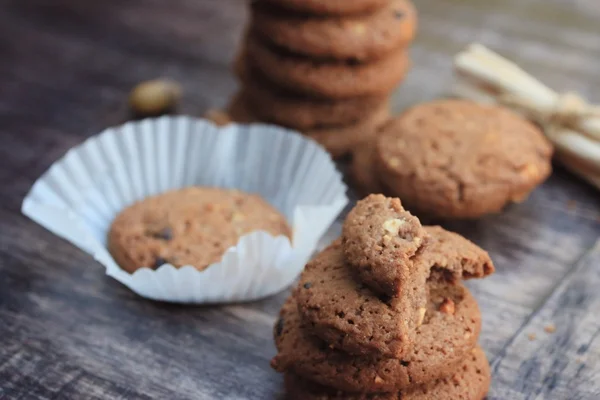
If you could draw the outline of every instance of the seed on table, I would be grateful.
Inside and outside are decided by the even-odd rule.
[[[130,107],[135,114],[141,116],[151,116],[163,114],[174,109],[180,100],[182,93],[181,86],[176,82],[163,79],[158,79],[139,83],[131,92],[129,98]]]

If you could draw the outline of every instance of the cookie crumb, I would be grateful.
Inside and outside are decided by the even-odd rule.
[[[378,375],[377,374],[374,380],[376,384],[380,384],[384,382],[384,380]]]
[[[528,338],[531,342],[532,341],[536,340],[536,335],[535,333],[532,333],[528,334]]]
[[[452,315],[454,315],[455,311],[455,304],[451,299],[445,298],[439,308],[439,311],[445,314]]]
[[[544,331],[550,334],[554,333],[556,330],[556,328],[554,324],[549,324],[544,327]]]
[[[575,359],[576,363],[580,364],[584,362],[583,358],[579,357]]]

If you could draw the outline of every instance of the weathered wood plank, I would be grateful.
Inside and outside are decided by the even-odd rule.
[[[596,310],[600,309],[600,297],[597,292],[600,285],[600,240],[594,247],[561,282],[545,304],[532,315],[527,323],[519,329],[517,333],[493,364],[494,382],[493,398],[498,399],[593,399],[600,398],[600,322]]]
[[[141,80],[167,75],[179,81],[187,88],[181,112],[200,116],[206,108],[222,106],[237,87],[230,68],[247,14],[244,0],[109,0],[95,3],[76,0],[5,0],[0,10],[0,195],[0,398],[82,398],[263,399],[276,397],[282,391],[281,378],[268,367],[274,351],[270,328],[287,292],[257,303],[219,307],[181,307],[145,301],[105,275],[101,266],[70,245],[58,239],[18,214],[19,204],[35,178],[68,149],[109,125],[126,120],[125,100],[129,89]],[[506,387],[524,374],[517,344],[527,330],[519,331],[600,235],[598,192],[559,169],[528,201],[501,214],[474,222],[445,224],[490,250],[499,272],[487,280],[471,283],[485,316],[481,341],[491,359],[499,359],[492,398],[504,398]],[[421,21],[420,33],[412,52],[414,68],[394,99],[396,110],[441,95],[451,80],[451,56],[473,40],[479,40],[512,59],[558,90],[576,89],[592,99],[600,100],[600,50],[597,0],[506,0],[446,2],[435,0],[417,0]],[[586,357],[583,372],[568,364],[556,381],[576,398],[596,393],[592,364]],[[575,330],[561,351],[569,354],[592,335],[593,311],[580,311],[582,334]],[[547,394],[546,364],[540,364],[540,374],[529,374],[527,384],[513,387]],[[329,240],[339,233],[339,223],[329,232]],[[582,305],[596,307],[589,297]],[[592,347],[587,356],[598,355]]]

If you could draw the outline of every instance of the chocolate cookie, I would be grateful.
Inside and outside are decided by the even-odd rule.
[[[147,198],[132,205],[121,212],[112,223],[108,237],[108,248],[118,264],[125,270],[131,273],[142,267],[157,268],[166,263],[179,267],[191,264],[201,271],[211,264],[220,261],[227,249],[235,245],[241,236],[257,230],[263,230],[275,236],[280,235],[291,237],[291,231],[285,219],[278,211],[257,195],[246,194],[236,190],[202,187],[190,187]]]
[[[384,7],[391,0],[258,0],[257,3],[266,3],[293,11],[302,12],[320,16],[331,15],[360,14],[370,12],[378,8]]]
[[[393,194],[401,198],[407,207],[413,211],[446,218],[472,218],[501,211],[507,203],[521,201],[551,174],[552,147],[537,127],[507,109],[458,100],[442,100],[417,106],[407,111],[386,125],[378,137],[376,158],[378,171],[387,189]]]
[[[344,252],[346,261],[356,272],[361,281],[375,291],[391,297],[407,295],[403,291],[408,290],[415,294],[420,291],[429,273],[429,267],[423,263],[414,263],[413,260],[424,243],[427,235],[419,220],[403,208],[401,201],[397,198],[389,198],[379,194],[373,194],[358,202],[345,219],[342,236]],[[422,306],[425,300],[417,299]]]
[[[369,117],[353,125],[327,128],[313,129],[307,129],[300,131],[306,136],[314,140],[320,144],[334,157],[338,158],[350,153],[352,149],[370,141],[375,133],[389,118],[389,109],[387,105]],[[262,120],[249,108],[250,100],[244,97],[243,93],[235,96],[228,108],[228,114],[232,122],[245,123],[257,122]]]
[[[313,58],[366,61],[380,58],[395,50],[406,47],[413,39],[416,29],[416,12],[409,0],[390,0],[387,4],[371,13],[357,16],[345,16],[326,18],[319,16],[310,16],[282,11],[262,2],[254,3],[252,10],[252,25],[255,31],[264,40],[292,52]]]
[[[463,363],[457,369],[456,373],[452,376],[424,386],[392,393],[356,394],[337,391],[317,384],[301,378],[293,374],[285,374],[285,387],[289,400],[421,400],[443,399],[448,400],[481,400],[487,395],[491,379],[490,367],[484,353],[481,348],[475,348]]]
[[[348,392],[396,392],[412,386],[424,384],[453,374],[475,345],[480,331],[481,317],[476,301],[464,286],[431,281],[428,285],[429,292],[429,303],[421,324],[416,330],[414,342],[409,353],[400,359],[383,357],[358,357],[338,351],[335,344],[329,345],[310,335],[312,331],[310,324],[303,324],[298,308],[303,308],[304,304],[297,305],[295,297],[290,297],[282,309],[279,320],[274,329],[275,340],[278,352],[271,364],[277,371],[291,373],[325,386]],[[380,306],[371,307],[368,303],[363,303],[363,308],[357,307],[351,298],[343,299],[340,293],[332,292],[329,298],[341,305],[337,322],[331,323],[353,325],[360,319],[373,321],[371,326],[365,325],[361,328],[370,328],[373,334],[386,328],[380,326],[387,316],[397,319],[384,303],[365,289],[358,287],[354,290]],[[303,281],[297,292],[312,290],[322,284],[330,277],[323,275],[320,281],[311,282],[312,287]],[[338,248],[337,252],[341,258],[342,252]],[[380,314],[370,314],[376,311]]]
[[[242,53],[251,67],[257,69],[270,81],[295,93],[300,93],[316,97],[336,99],[365,96],[376,96],[391,92],[403,79],[409,67],[409,61],[408,56],[403,49],[399,49],[376,61],[364,64],[352,62],[337,61],[325,62],[291,54],[273,48],[258,39],[256,34],[250,33],[246,38],[246,49]]]
[[[252,110],[260,119],[265,121],[299,130],[309,130],[329,127],[353,125],[372,116],[383,109],[389,107],[389,99],[388,95],[367,96],[336,100],[316,99],[294,94],[281,89],[270,83],[256,71],[243,67],[236,70],[243,84],[242,96],[246,98]]]

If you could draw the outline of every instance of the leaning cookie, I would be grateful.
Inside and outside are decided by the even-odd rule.
[[[454,375],[429,384],[399,392],[383,393],[348,393],[325,387],[301,378],[296,375],[289,373],[285,375],[285,385],[288,399],[293,400],[430,400],[434,399],[455,400],[480,400],[486,397],[491,380],[490,366],[482,349],[477,346],[456,370]]]
[[[377,171],[388,192],[401,198],[408,208],[415,212],[443,218],[474,218],[490,213],[498,213],[509,203],[523,201],[533,189],[544,181],[551,173],[552,146],[537,127],[507,109],[458,100],[441,100],[416,106],[388,123],[378,137],[375,160]]]
[[[282,11],[265,3],[255,2],[252,8],[252,27],[262,39],[291,52],[319,59],[329,59],[365,61],[379,59],[398,49],[406,47],[413,39],[416,29],[416,12],[409,0],[390,0],[387,4],[371,13],[355,16],[345,16],[326,18]]]
[[[147,267],[155,269],[166,263],[179,267],[187,265],[191,265],[201,270],[221,259],[227,249],[235,245],[241,236],[259,230],[267,232],[275,236],[283,235],[291,238],[291,230],[283,216],[259,196],[244,193],[239,191],[204,187],[189,187],[144,199],[123,210],[113,221],[108,236],[108,249],[122,269],[132,273],[140,268]]]
[[[290,297],[282,310],[274,333],[278,354],[272,361],[272,366],[279,372],[291,373],[322,385],[347,392],[396,392],[444,378],[453,374],[475,346],[481,326],[481,316],[476,301],[464,286],[431,281],[428,285],[429,302],[421,325],[416,328],[414,342],[407,354],[400,358],[376,357],[357,357],[338,350],[338,341],[327,343],[312,336],[311,325],[304,322],[299,313],[295,298]],[[358,316],[361,311],[344,303],[345,315],[338,316],[349,324],[361,317],[365,323],[364,328],[377,333],[381,319],[386,313],[369,315],[371,309],[366,302],[362,317]],[[342,296],[333,291],[332,296]],[[320,281],[313,284],[319,285]]]

